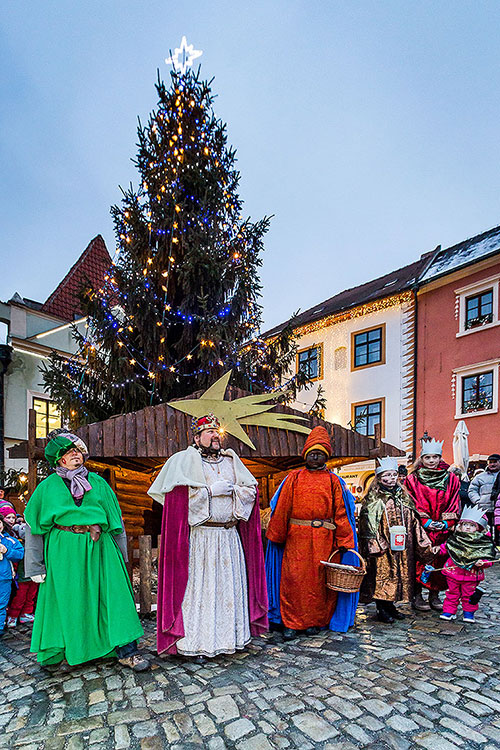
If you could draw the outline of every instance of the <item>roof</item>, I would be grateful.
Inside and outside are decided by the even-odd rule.
[[[103,239],[101,235],[97,235],[90,243],[54,291],[41,307],[42,311],[52,314],[64,320],[70,321],[82,315],[82,310],[80,305],[79,294],[86,285],[101,286],[112,261]]]
[[[164,403],[131,413],[115,416],[101,422],[80,427],[76,432],[87,444],[90,457],[102,460],[125,462],[131,467],[138,466],[153,468],[177,451],[187,448],[192,442],[191,417]],[[270,474],[289,469],[302,464],[301,453],[307,435],[289,430],[244,425],[245,430],[256,447],[255,451],[230,435],[226,435],[226,446],[234,449],[255,474],[257,470],[256,464],[262,464],[258,473]],[[374,439],[335,424],[311,417],[309,427],[320,424],[326,428],[331,438],[334,457],[368,458],[377,455],[403,456],[404,452],[393,446],[382,442],[378,447]],[[250,394],[232,386],[227,389],[229,401]],[[304,417],[303,413],[286,406],[277,406],[274,411]]]
[[[139,470],[150,470],[156,468],[177,451],[186,449],[192,442],[191,417],[164,403],[130,413],[117,415],[100,422],[82,426],[75,431],[87,444],[90,458]],[[304,465],[301,455],[306,435],[291,430],[245,425],[243,427],[256,447],[255,451],[227,433],[225,439],[226,447],[233,448],[256,477],[264,476]],[[342,463],[378,456],[405,456],[404,451],[383,441],[378,444],[376,440],[344,427],[311,416],[308,426],[323,425],[331,437],[333,459],[345,459]],[[10,458],[27,457],[28,445],[26,440],[8,449]],[[250,394],[237,388],[228,386],[226,393],[230,401]],[[275,406],[275,412],[304,417],[304,413],[287,406]],[[42,458],[46,439],[36,439],[37,458]]]
[[[496,254],[500,252],[500,226],[496,227],[439,252],[427,268],[423,270],[419,283],[425,283]]]
[[[324,318],[335,313],[375,300],[391,296],[409,289],[416,282],[418,275],[422,272],[432,256],[432,251],[421,256],[419,260],[383,276],[353,288],[341,292],[298,315],[294,321],[294,329]],[[290,323],[290,319],[261,335],[264,339],[277,334]]]

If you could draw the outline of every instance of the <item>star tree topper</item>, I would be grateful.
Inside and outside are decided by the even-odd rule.
[[[172,64],[175,70],[179,70],[183,74],[185,73],[188,67],[192,67],[194,60],[201,56],[204,52],[201,50],[195,50],[193,45],[188,45],[187,42],[186,36],[183,36],[181,42],[181,47],[174,49],[174,54],[171,53],[169,57],[165,59],[166,64]]]
[[[231,374],[230,370],[217,381],[198,399],[191,399],[169,402],[169,406],[193,417],[199,418],[209,413],[213,413],[220,421],[222,431],[229,433],[254,450],[256,449],[246,432],[242,428],[241,424],[290,430],[306,434],[310,433],[310,428],[296,422],[307,421],[307,417],[275,413],[265,413],[274,408],[275,404],[262,404],[266,401],[275,400],[282,394],[259,394],[246,396],[230,401],[223,399]]]

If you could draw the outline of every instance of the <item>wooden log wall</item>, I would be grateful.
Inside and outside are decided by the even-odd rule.
[[[137,546],[138,537],[145,534],[158,533],[159,529],[155,528],[152,518],[156,515],[153,509],[153,500],[147,493],[151,483],[151,478],[149,472],[139,472],[119,467],[115,467],[91,460],[88,465],[90,470],[95,471],[100,474],[107,480],[117,496],[122,513],[127,535],[134,538],[134,546]]]
[[[152,512],[153,500],[147,493],[151,483],[150,474],[119,468],[112,470],[113,475],[114,489],[121,507],[126,531],[129,536],[138,537],[145,534],[147,525],[147,518],[148,512]]]

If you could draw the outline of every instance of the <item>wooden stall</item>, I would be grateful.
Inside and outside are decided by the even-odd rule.
[[[88,446],[90,458],[88,465],[90,469],[100,472],[110,483],[117,495],[122,509],[127,533],[135,538],[145,534],[158,535],[161,527],[161,507],[147,495],[147,490],[163,463],[174,453],[192,444],[191,417],[165,404],[158,404],[136,412],[118,415],[103,421],[83,426],[76,431]],[[273,493],[288,471],[303,465],[301,454],[306,435],[290,430],[245,425],[245,430],[256,447],[256,451],[231,436],[226,436],[225,445],[234,449],[258,481],[259,485],[262,509],[267,508]],[[380,430],[376,430],[375,438],[368,437],[349,429],[312,417],[309,426],[323,425],[331,437],[333,456],[329,463],[332,468],[380,455],[389,456],[403,456],[404,452],[380,440]],[[29,493],[34,490],[36,475],[36,461],[42,459],[45,440],[35,439],[34,430],[30,430],[28,440],[10,449],[10,456],[29,458]],[[229,386],[225,395],[229,400],[249,395],[239,389]],[[300,417],[304,414],[285,406],[278,406],[274,409],[281,413]],[[30,414],[30,424],[35,418]]]

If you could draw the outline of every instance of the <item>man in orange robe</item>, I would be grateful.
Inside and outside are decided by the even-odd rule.
[[[342,489],[339,479],[326,468],[326,459],[331,456],[330,438],[325,428],[318,426],[313,429],[307,438],[302,455],[306,464],[305,468],[292,471],[285,480],[267,530],[267,539],[278,544],[285,544],[281,569],[280,600],[281,615],[284,626],[283,636],[286,641],[295,637],[298,631],[304,631],[309,635],[317,634],[320,628],[328,626],[336,606],[336,593],[326,587],[324,567],[320,560],[327,560],[334,549],[354,548],[354,537],[342,497]]]

